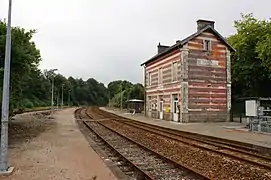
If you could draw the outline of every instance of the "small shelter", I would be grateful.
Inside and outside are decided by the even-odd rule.
[[[141,113],[144,109],[144,101],[142,100],[136,99],[132,99],[127,101],[127,106],[128,112],[133,113]]]

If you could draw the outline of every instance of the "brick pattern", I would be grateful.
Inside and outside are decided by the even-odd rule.
[[[151,97],[151,102],[146,102],[152,104],[152,111],[151,116],[157,118],[159,117],[159,101],[163,98],[163,110],[167,110],[170,112],[164,112],[164,119],[171,120],[172,116],[172,101],[171,99],[173,94],[177,94],[178,96],[180,108],[180,117],[183,122],[214,121],[224,121],[228,114],[231,105],[230,104],[230,55],[226,46],[213,34],[208,32],[205,32],[189,41],[183,48],[169,53],[146,65],[146,97]],[[177,62],[177,81],[174,82],[172,77],[173,73],[173,62]],[[211,40],[211,51],[207,52],[204,49],[204,40]],[[159,83],[158,77],[161,77],[158,74],[160,67],[161,71],[162,83]],[[149,73],[151,73],[151,81],[152,83],[149,87]]]
[[[225,121],[227,112],[227,89],[226,84],[227,74],[226,70],[227,62],[226,54],[228,48],[223,44],[220,41],[216,36],[211,33],[206,32],[188,42],[189,54],[189,65],[188,70],[189,78],[188,76],[189,92],[188,98],[189,116],[189,121],[211,121],[211,119],[216,119],[219,121]],[[206,52],[203,48],[204,40],[207,39],[211,41],[211,52]]]

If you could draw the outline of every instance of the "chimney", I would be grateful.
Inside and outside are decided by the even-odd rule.
[[[211,26],[213,29],[214,27],[215,22],[213,21],[200,19],[197,21],[197,30],[199,31],[207,26]]]
[[[159,41],[158,47],[157,45],[158,50],[158,54],[164,51],[170,47],[170,46],[161,45]]]

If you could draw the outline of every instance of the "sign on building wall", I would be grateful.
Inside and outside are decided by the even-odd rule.
[[[165,112],[168,113],[170,112],[170,107],[168,106],[165,107]]]
[[[213,60],[201,59],[197,59],[197,65],[201,66],[205,66],[218,67],[219,66],[219,62],[217,60]]]

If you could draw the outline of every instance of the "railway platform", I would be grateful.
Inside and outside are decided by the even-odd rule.
[[[159,126],[180,130],[190,132],[206,135],[222,138],[253,144],[266,147],[271,148],[271,134],[253,133],[244,128],[245,124],[233,122],[210,123],[179,123],[171,121],[162,120],[145,117],[144,115],[140,114],[133,115],[129,113],[125,112],[121,112],[120,110],[116,109],[102,107],[101,109],[118,115],[127,118]]]
[[[81,132],[74,117],[74,108],[59,110],[49,117],[34,117],[27,115],[32,113],[23,114],[15,120],[16,126],[14,126],[20,129],[19,134],[15,136],[17,139],[21,138],[21,141],[12,143],[9,147],[9,152],[10,164],[15,167],[15,169],[12,175],[4,177],[0,176],[1,180],[63,180],[83,180],[81,179],[88,180],[116,180],[114,175],[107,166],[102,159],[90,146],[88,141]]]

